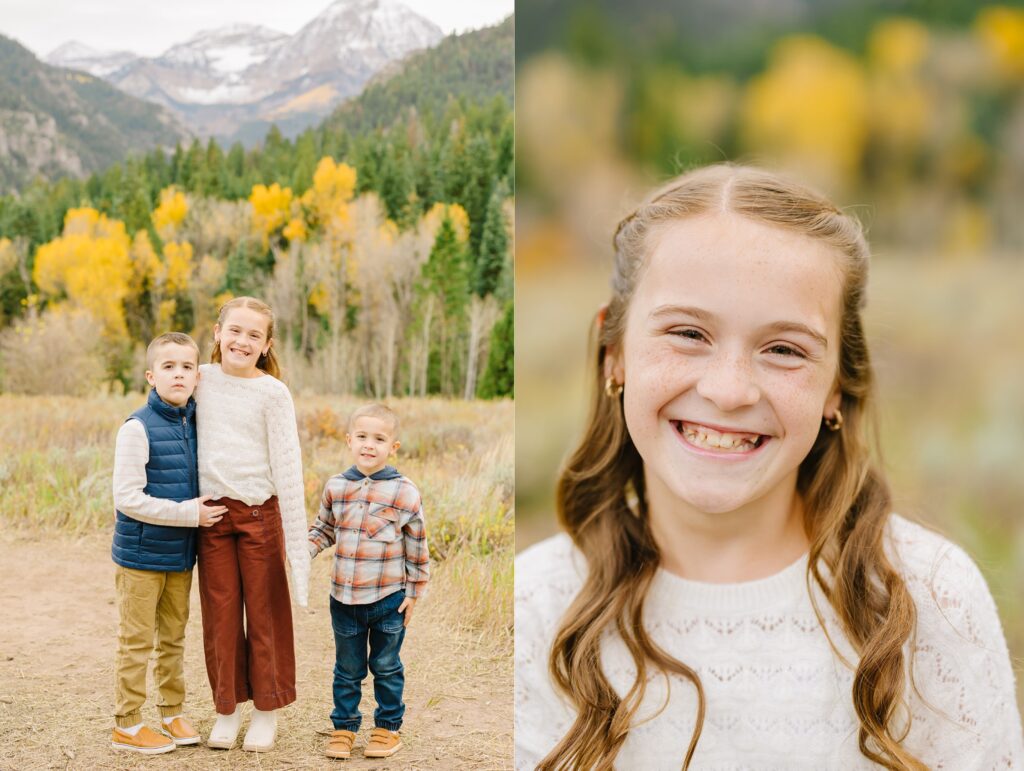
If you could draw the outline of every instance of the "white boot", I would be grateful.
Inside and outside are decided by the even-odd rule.
[[[276,737],[277,719],[276,710],[264,711],[254,708],[249,727],[245,736],[242,749],[246,751],[265,752],[269,751],[273,748]]]
[[[207,747],[230,750],[234,746],[241,724],[242,717],[241,704],[237,704],[233,713],[227,715],[219,713],[207,740]]]

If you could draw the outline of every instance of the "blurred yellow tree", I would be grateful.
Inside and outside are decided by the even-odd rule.
[[[989,6],[981,10],[975,20],[975,31],[994,60],[997,70],[1006,78],[1016,80],[1024,78],[1024,9],[1004,6]]]
[[[877,165],[888,189],[906,184],[925,142],[934,108],[920,71],[930,50],[928,29],[918,21],[901,18],[885,19],[875,27],[868,40],[867,57],[869,77],[869,124],[873,146],[881,155]]]
[[[67,303],[71,308],[85,310],[101,323],[105,335],[123,340],[127,335],[123,303],[131,291],[129,283],[133,274],[132,263],[129,253],[131,244],[122,222],[110,219],[91,208],[78,208],[67,211],[62,235],[39,247],[36,256],[33,277],[37,286],[57,304]]]
[[[773,50],[766,70],[748,83],[741,110],[741,135],[747,149],[800,170],[819,180],[849,185],[856,180],[867,138],[867,87],[863,68],[851,55],[817,37],[800,35],[784,38]]]

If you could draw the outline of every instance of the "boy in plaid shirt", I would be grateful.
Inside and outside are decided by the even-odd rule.
[[[377,704],[370,739],[364,750],[365,757],[389,757],[401,748],[400,729],[405,708],[402,698],[405,671],[398,655],[417,600],[423,595],[428,577],[429,561],[420,494],[415,485],[386,462],[399,447],[397,416],[385,405],[372,404],[357,408],[349,418],[346,440],[355,464],[326,483],[319,512],[308,533],[310,554],[314,557],[329,545],[336,544],[330,604],[336,647],[333,692],[335,706],[331,716],[334,728],[326,750],[327,757],[349,758],[361,720],[359,709],[362,680],[372,671]]]

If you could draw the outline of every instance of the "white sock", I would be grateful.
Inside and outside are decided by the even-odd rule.
[[[143,726],[142,721],[136,725],[129,728],[120,727],[119,730],[132,736],[136,736]]]
[[[183,716],[180,712],[179,714],[172,716],[162,718],[163,725],[168,725],[176,719]]]

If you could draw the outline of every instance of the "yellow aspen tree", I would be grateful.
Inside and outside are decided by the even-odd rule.
[[[171,186],[161,191],[159,204],[152,213],[152,219],[155,229],[162,240],[173,240],[178,236],[180,228],[189,210],[188,201],[185,194]]]
[[[66,302],[71,308],[85,310],[101,323],[105,334],[113,338],[125,338],[126,330],[123,302],[131,293],[130,280],[133,272],[130,255],[130,242],[122,222],[110,219],[91,208],[78,208],[67,211],[62,235],[38,248],[33,277],[42,292],[59,303]]]
[[[465,209],[459,204],[447,204],[439,202],[433,205],[423,218],[423,223],[434,235],[446,216],[451,222],[459,242],[463,244],[467,242],[469,234],[469,217]]]
[[[325,156],[319,161],[313,176],[313,186],[302,196],[302,203],[310,212],[312,217],[322,229],[340,234],[347,228],[349,217],[347,204],[353,199],[357,180],[356,170],[347,164],[334,161],[330,156]]]
[[[188,287],[192,269],[193,248],[189,242],[179,242],[173,241],[165,244],[163,252],[164,256],[164,280],[167,291],[171,294],[183,293]]]
[[[277,183],[273,183],[270,187],[260,184],[253,186],[249,199],[252,210],[252,221],[254,231],[260,235],[263,240],[264,246],[268,245],[270,237],[282,228],[291,218],[293,191],[288,187],[282,187]]]

